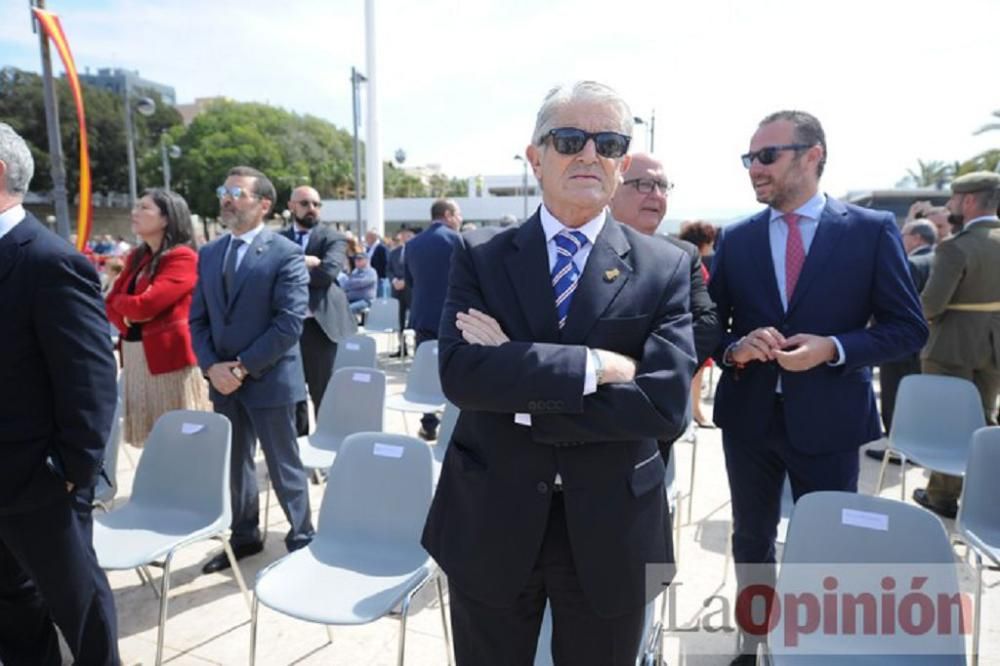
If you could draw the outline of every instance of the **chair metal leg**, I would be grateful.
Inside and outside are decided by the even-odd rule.
[[[170,551],[165,557],[161,582],[159,619],[155,662],[156,666],[162,665],[165,626],[168,609],[168,599],[170,583],[170,568],[174,551]]]
[[[443,595],[443,588],[440,573],[435,579],[435,581],[443,628],[447,661],[448,666],[453,666],[452,650],[451,643],[450,630]]]
[[[265,470],[265,481],[266,487],[264,511],[264,517],[261,532],[261,537],[262,543],[266,543],[268,533],[269,521],[269,514],[271,499],[271,485],[269,472]]]
[[[676,506],[672,516],[673,520],[674,538],[673,548],[675,565],[679,564],[680,560],[681,523],[680,514],[682,513],[683,497],[679,492],[677,495]]]
[[[325,625],[326,630],[328,637],[328,644],[332,644],[334,640],[333,629],[331,625]]]
[[[696,457],[698,445],[698,436],[696,431],[691,443],[692,443],[692,449],[691,470],[689,488],[689,496],[687,521],[689,525],[692,521],[693,502],[696,466]]]
[[[216,537],[221,541],[229,562],[232,571],[244,598],[248,608],[252,612],[252,604],[250,595],[245,583],[240,567],[233,551],[227,534]]]
[[[975,604],[973,619],[973,637],[971,666],[979,666],[981,622],[981,608],[983,592],[983,564],[981,555],[976,551],[976,570],[977,574]]]
[[[901,501],[906,502],[906,471],[907,459],[904,453],[899,453],[900,459],[900,473]],[[888,459],[888,451],[885,458]]]
[[[142,579],[145,584],[149,585],[155,596],[159,599],[160,595],[160,591],[154,582],[153,577],[147,565],[142,565],[137,569],[140,579]]]
[[[400,623],[398,647],[397,658],[397,666],[404,666],[405,642],[406,627],[409,608],[414,593],[417,588],[406,595],[402,602],[401,607]]]
[[[885,475],[890,455],[891,447],[887,447],[881,463],[876,487],[874,495],[879,496],[883,488]]]
[[[256,652],[257,632],[258,614],[259,602],[255,594],[251,606],[250,646],[249,657],[249,666],[255,666]]]

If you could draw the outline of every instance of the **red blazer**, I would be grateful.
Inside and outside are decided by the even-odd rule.
[[[106,298],[106,310],[109,321],[124,335],[128,329],[123,318],[142,323],[142,343],[148,366],[152,374],[162,374],[198,364],[192,346],[188,321],[193,292],[197,278],[197,252],[186,246],[176,246],[162,255],[155,277],[151,282],[147,274],[140,273],[133,296],[126,291],[135,271],[131,269],[132,253],[126,259],[126,268],[115,282]],[[148,256],[135,270],[142,271],[148,263]]]

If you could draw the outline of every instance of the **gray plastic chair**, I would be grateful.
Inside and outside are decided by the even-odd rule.
[[[451,439],[461,411],[453,404],[447,400],[444,409],[439,426],[436,444],[432,447],[432,453],[436,462],[439,466],[443,463],[444,457],[450,444]]]
[[[114,412],[112,426],[105,448],[103,466],[103,473],[99,475],[94,491],[94,505],[106,512],[110,510],[118,489],[117,478],[117,467],[119,451],[121,447],[123,436],[123,422],[124,400],[122,392],[121,380],[119,380],[118,389],[118,395]]]
[[[433,561],[420,544],[420,538],[433,493],[433,459],[426,443],[411,437],[381,433],[356,433],[346,438],[332,466],[321,506],[314,541],[263,569],[257,576],[251,623],[250,665],[255,663],[259,603],[288,616],[325,625],[355,625],[373,622],[401,605],[397,662],[401,666],[404,658],[406,625],[411,599],[430,579],[436,581],[449,665],[451,661],[450,638],[441,585]]]
[[[135,569],[162,560],[163,573],[161,581],[159,620],[155,664],[162,662],[164,632],[167,616],[172,557],[179,548],[206,539],[216,539],[222,542],[234,575],[249,607],[250,597],[228,541],[231,518],[230,489],[231,424],[225,416],[209,412],[177,410],[164,414],[156,421],[137,466],[131,497],[127,503],[110,512],[94,516],[93,541],[100,567],[109,570]]]
[[[389,335],[393,337],[399,333],[399,311],[400,305],[398,300],[393,298],[378,298],[372,301],[366,316],[364,325],[361,330],[365,333]]]
[[[875,494],[880,494],[891,451],[900,456],[901,499],[906,500],[906,461],[911,459],[929,470],[960,477],[965,475],[970,441],[973,432],[986,425],[979,393],[972,382],[958,378],[935,375],[911,375],[904,378],[899,386],[886,454],[883,458]]]
[[[446,401],[441,387],[438,363],[438,342],[434,340],[426,340],[418,347],[413,362],[407,375],[406,385],[402,394],[386,397],[385,408],[404,412],[404,425],[408,429],[405,417],[405,412],[429,413],[443,411]]]
[[[359,432],[380,432],[383,428],[386,376],[383,371],[370,367],[345,367],[336,371],[331,378],[318,413],[316,431],[310,435],[298,438],[299,451],[303,466],[309,469],[325,470],[331,466],[343,441],[348,435]]]
[[[1000,427],[995,426],[979,429],[973,435],[970,450],[968,469],[965,478],[956,526],[961,541],[968,545],[975,554],[977,579],[974,612],[972,665],[977,666],[979,662],[979,650],[981,631],[981,610],[983,590],[983,558],[990,560],[993,566],[1000,567],[1000,487],[996,480],[1000,473]]]
[[[911,570],[906,565],[930,565],[919,570],[932,578],[933,590],[956,596],[960,591],[954,554],[941,521],[931,513],[915,506],[889,499],[842,492],[813,492],[800,497],[793,509],[775,590],[779,600],[801,592],[803,582],[812,590],[820,589],[819,577],[837,573],[851,580],[851,564],[866,565],[875,589],[871,591],[877,600],[882,593],[877,582],[884,576],[902,577],[905,570],[906,583],[897,587],[897,603],[909,590]],[[809,666],[952,666],[965,665],[965,641],[955,622],[952,633],[936,636],[935,654],[915,654],[913,639],[900,629],[892,635],[863,633],[860,629],[849,637],[813,632],[801,634],[796,648],[784,647],[778,652],[762,643],[758,655],[758,664]],[[786,628],[782,617],[769,636],[780,640]],[[795,565],[819,565],[818,573],[811,576]]]
[[[343,339],[338,343],[336,355],[332,373],[346,367],[377,367],[377,348],[375,339],[367,335],[355,334]]]

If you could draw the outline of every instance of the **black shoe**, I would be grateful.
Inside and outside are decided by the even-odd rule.
[[[437,436],[436,432],[431,432],[421,427],[418,432],[418,436],[422,439],[429,441],[437,440]]]
[[[957,515],[957,502],[949,502],[944,504],[940,504],[932,501],[925,488],[919,488],[913,491],[912,497],[916,503],[940,516],[950,519],[955,519]]]
[[[230,568],[230,562],[224,550],[212,558],[202,567],[202,574],[210,574],[225,570]],[[263,542],[251,542],[246,544],[232,545],[232,548],[236,561],[256,554],[262,551],[264,547]]]
[[[756,666],[756,656],[748,654],[737,655],[730,663],[730,666]]]

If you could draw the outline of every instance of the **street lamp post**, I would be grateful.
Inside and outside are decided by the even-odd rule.
[[[655,126],[655,109],[653,109],[649,121],[637,116],[633,117],[633,122],[637,125],[646,125],[647,144],[647,148],[650,153],[654,152]]]
[[[358,133],[360,109],[359,90],[359,85],[368,79],[352,66],[351,72],[352,94],[353,128],[353,149],[356,213],[357,234],[359,238],[363,237],[361,210],[361,193],[360,154]]]
[[[528,161],[524,156],[517,154],[513,156],[515,160],[520,160],[523,165],[522,192],[523,200],[523,216],[522,220],[527,220],[528,214],[528,188],[527,184],[528,180]]]
[[[170,159],[176,159],[180,157],[182,153],[180,146],[172,144],[168,146],[168,137],[165,131],[161,135],[160,145],[164,182],[164,187],[167,191],[171,191],[171,174]]]
[[[125,117],[127,152],[129,175],[129,207],[134,206],[137,199],[137,181],[135,147],[135,138],[132,111],[132,99],[130,91],[126,83],[125,92]],[[156,106],[154,101],[147,97],[140,97],[135,102],[135,110],[146,117],[151,116],[155,111]]]

